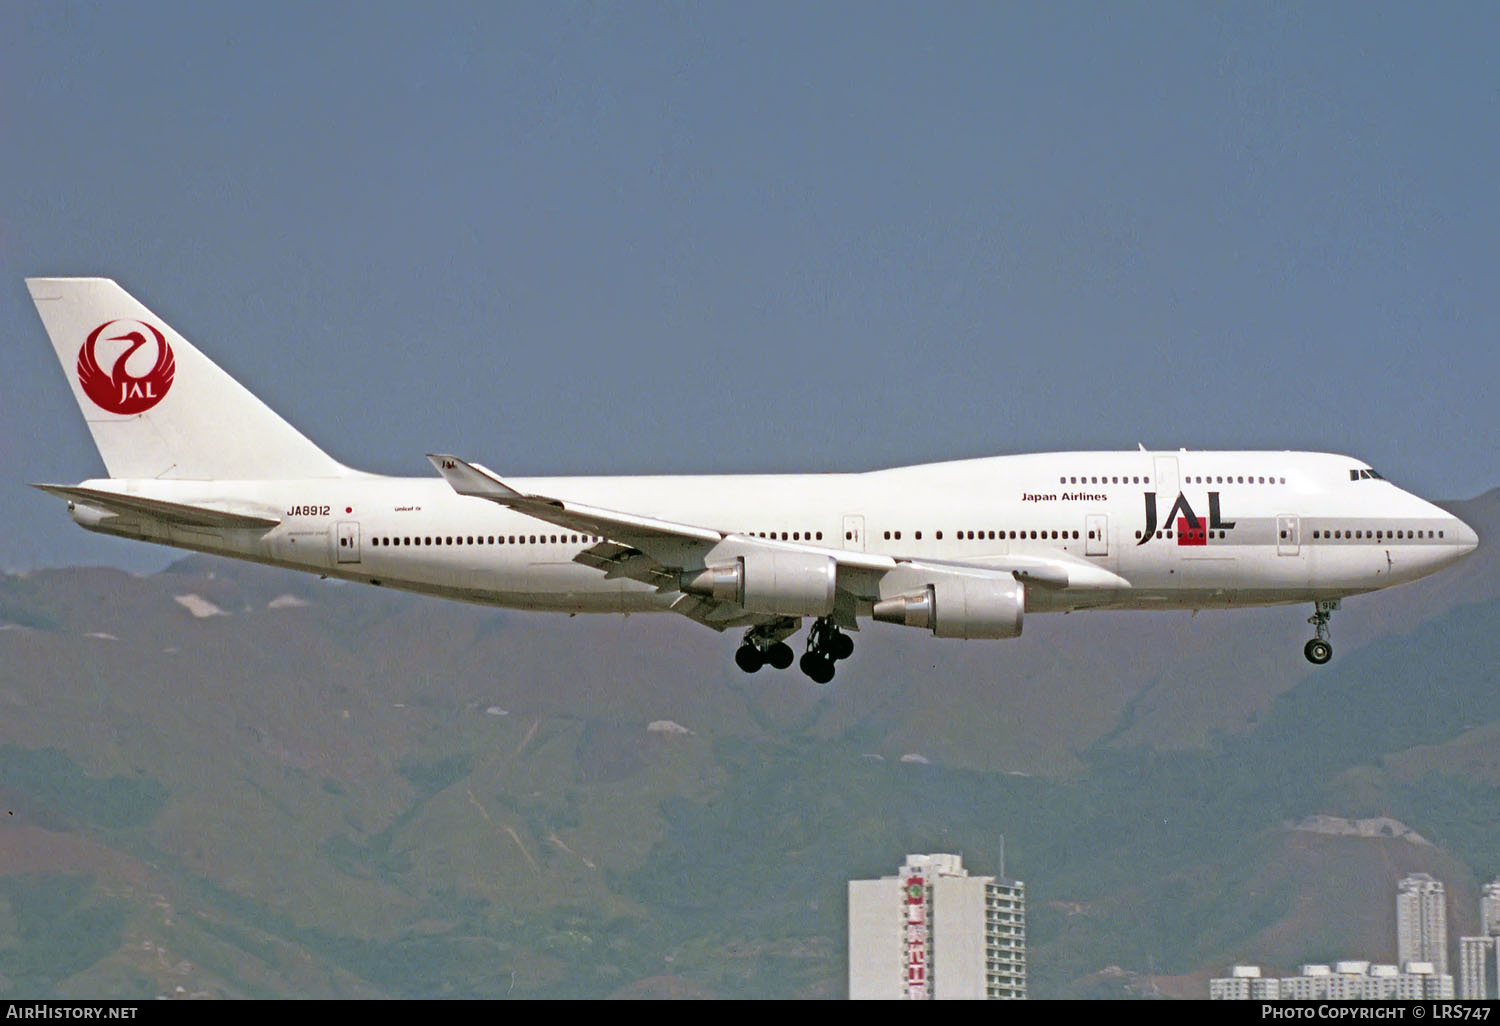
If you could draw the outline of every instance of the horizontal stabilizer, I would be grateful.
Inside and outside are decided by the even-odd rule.
[[[36,483],[35,488],[80,504],[125,516],[141,516],[174,524],[225,529],[269,529],[278,525],[281,520],[260,515],[216,508],[197,506],[83,487]]]

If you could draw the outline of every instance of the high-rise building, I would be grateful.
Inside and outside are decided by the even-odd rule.
[[[1480,934],[1486,936],[1500,936],[1500,877],[1482,888],[1480,904]]]
[[[1448,974],[1445,892],[1443,884],[1426,873],[1415,873],[1400,880],[1396,902],[1398,954],[1398,963],[1403,969],[1410,963],[1430,963],[1438,976]]]
[[[1478,936],[1460,938],[1460,975],[1459,998],[1481,1000],[1500,997],[1500,879],[1483,886],[1480,901],[1480,932]]]
[[[849,881],[849,991],[851,999],[976,999],[1025,998],[1026,986],[1024,883],[999,877],[970,876],[958,854],[912,854],[894,877]]]
[[[1500,962],[1497,958],[1497,936],[1478,936],[1460,938],[1460,961],[1459,998],[1469,1000],[1483,1000],[1496,996],[1496,981],[1500,974]]]

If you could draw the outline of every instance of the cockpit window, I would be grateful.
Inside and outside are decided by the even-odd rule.
[[[1362,469],[1350,469],[1349,473],[1351,482],[1363,479],[1369,479],[1384,480],[1383,476],[1373,469],[1364,468]]]

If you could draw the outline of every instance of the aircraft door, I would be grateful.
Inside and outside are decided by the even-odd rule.
[[[1152,485],[1157,496],[1162,509],[1170,509],[1180,491],[1178,476],[1178,463],[1176,457],[1156,457],[1154,461],[1155,467],[1155,475]]]
[[[336,560],[339,564],[360,562],[359,541],[359,526],[357,522],[338,522],[337,527]]]
[[[844,548],[855,551],[865,551],[864,520],[863,515],[845,515],[843,519]]]
[[[1299,518],[1294,515],[1278,515],[1276,519],[1277,523],[1277,541],[1278,555],[1287,556],[1294,556],[1299,554],[1300,547],[1299,528]]]
[[[1093,556],[1107,556],[1109,552],[1108,543],[1108,515],[1087,515],[1086,520],[1086,555]]]

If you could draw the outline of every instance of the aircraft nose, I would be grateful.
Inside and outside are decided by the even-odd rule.
[[[1456,543],[1461,555],[1467,555],[1475,550],[1479,543],[1478,534],[1468,525],[1457,518],[1453,518],[1453,530],[1456,537]]]

